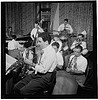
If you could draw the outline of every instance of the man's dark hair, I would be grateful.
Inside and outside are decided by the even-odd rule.
[[[59,43],[58,42],[54,42],[53,41],[52,46],[57,46],[55,47],[59,48]]]
[[[41,37],[45,43],[47,40],[50,45],[51,41],[51,37],[49,32],[44,32],[37,35],[39,36],[37,37]]]
[[[27,42],[25,42],[24,45],[25,48],[29,48],[31,45],[31,43]]]
[[[12,35],[12,39],[16,39],[17,38],[16,35]]]
[[[39,24],[38,21],[35,21],[35,24]]]
[[[12,28],[11,29],[13,28],[10,26],[9,25],[8,29]]]
[[[24,47],[26,48],[30,48],[28,47],[32,46],[32,42],[33,42],[30,36],[27,41],[27,42],[24,43]]]
[[[78,34],[78,36],[82,36],[84,39],[84,35],[82,34]]]
[[[68,19],[65,19],[63,20],[68,22]]]
[[[81,53],[83,49],[82,46],[78,45],[74,48],[79,49],[80,49],[80,51]]]

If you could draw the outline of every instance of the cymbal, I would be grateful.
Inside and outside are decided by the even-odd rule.
[[[76,37],[78,36],[74,34],[76,33],[69,34],[62,33],[60,34],[49,34],[52,36],[65,37],[66,38],[68,34],[71,38],[72,37]]]

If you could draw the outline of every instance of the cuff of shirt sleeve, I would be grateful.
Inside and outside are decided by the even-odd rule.
[[[45,73],[45,71],[43,67],[37,64],[35,67],[35,71],[36,70],[41,73]]]

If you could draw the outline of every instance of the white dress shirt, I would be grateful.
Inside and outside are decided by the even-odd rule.
[[[73,30],[70,24],[66,24],[66,26],[63,24],[62,24],[58,27],[58,31],[63,31],[65,27],[66,31],[67,29],[69,33],[72,34],[73,32]]]
[[[17,40],[16,42],[13,38],[12,41],[11,40],[8,44],[8,50],[12,50],[17,49],[19,48],[19,44]]]
[[[55,51],[51,45],[50,45],[43,49],[44,52],[42,56],[41,60],[39,64],[36,64],[35,69],[37,72],[43,73],[50,72],[54,72],[52,71],[56,68],[57,64],[56,52]]]
[[[31,32],[31,37],[33,41],[36,36],[37,38],[36,32],[37,34],[37,28],[33,28]],[[37,27],[39,27],[38,32],[44,32],[42,28],[39,26]]]
[[[33,51],[29,50],[28,52],[29,54],[28,55],[28,59],[31,60],[33,59]],[[26,59],[26,54],[27,52],[26,48],[23,53],[23,58]]]
[[[81,55],[78,57],[77,58],[77,62],[76,60],[77,66],[77,70],[80,71],[85,72],[85,71],[87,67],[87,59],[85,58]],[[71,59],[76,55],[72,55],[69,60],[70,63]]]
[[[52,41],[51,44],[52,46],[52,43],[57,42],[59,43],[59,47],[58,51],[61,51],[62,47],[62,42],[60,41]]]
[[[84,41],[82,41],[80,45],[81,47],[82,45],[83,50],[82,51],[83,56],[84,55],[88,53],[87,47],[86,46],[86,42]],[[70,48],[72,49],[76,47],[75,46],[78,42],[75,40],[71,46]]]
[[[62,52],[58,52],[56,53],[57,55],[57,64],[63,66],[64,62],[63,57],[61,53]]]

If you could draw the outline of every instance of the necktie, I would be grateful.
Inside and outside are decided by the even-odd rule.
[[[71,60],[68,65],[68,68],[71,68],[72,70],[77,69],[77,57],[75,55]]]
[[[27,58],[29,58],[29,50],[27,50],[26,57]]]

